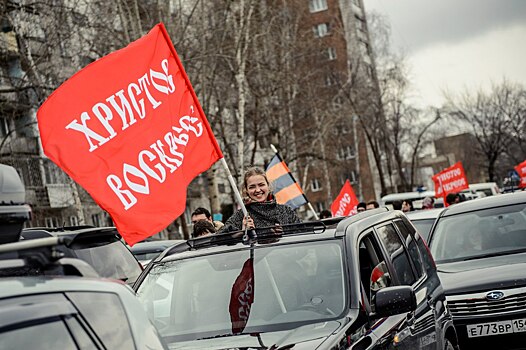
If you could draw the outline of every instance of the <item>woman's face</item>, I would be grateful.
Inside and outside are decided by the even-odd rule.
[[[267,182],[264,176],[260,175],[252,175],[247,180],[247,193],[249,197],[253,200],[258,202],[262,202],[266,200],[269,193],[269,187]]]
[[[404,201],[402,205],[402,211],[405,212],[409,212],[411,209],[410,204],[408,202]]]

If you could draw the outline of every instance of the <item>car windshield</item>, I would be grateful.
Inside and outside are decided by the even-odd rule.
[[[467,260],[514,253],[526,250],[526,203],[516,205],[487,209],[440,218],[435,228],[430,245],[431,251],[437,263]]]
[[[137,291],[137,296],[167,342],[199,339],[231,334],[265,332],[279,324],[279,329],[295,328],[300,323],[319,322],[336,317],[343,312],[346,299],[345,295],[342,250],[339,242],[326,242],[306,243],[256,248],[166,262],[154,265]]]
[[[116,239],[108,241],[91,241],[86,238],[74,243],[71,248],[75,251],[77,257],[89,263],[97,272],[102,277],[119,279],[130,283],[136,280],[139,275],[142,271],[141,268],[131,252],[125,247],[123,243]]]
[[[421,237],[426,241],[428,240],[430,231],[431,231],[432,226],[435,221],[435,219],[420,219],[416,220],[411,220],[412,223],[416,228]]]

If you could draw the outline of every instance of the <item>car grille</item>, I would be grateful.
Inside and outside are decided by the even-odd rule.
[[[523,287],[519,289],[509,290],[502,290],[504,293],[504,297],[499,300],[487,300],[486,296],[489,292],[468,295],[449,297],[447,299],[448,305],[452,316],[457,318],[499,315],[526,311],[526,291]]]

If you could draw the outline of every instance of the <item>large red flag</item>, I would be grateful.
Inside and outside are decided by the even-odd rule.
[[[515,169],[517,172],[520,178],[519,188],[525,188],[526,186],[526,160],[524,161],[515,167]]]
[[[341,216],[346,216],[356,214],[357,210],[357,206],[359,202],[348,179],[346,181],[340,192],[338,196],[334,201],[331,206],[331,212],[334,217]]]
[[[231,318],[232,332],[235,334],[243,332],[248,322],[252,305],[254,301],[255,286],[253,260],[252,256],[245,261],[245,262],[240,273],[236,279],[232,287],[229,308],[230,320]],[[251,250],[251,255],[254,253]]]
[[[194,177],[206,170],[223,156],[182,65],[163,25],[159,23],[145,36],[124,48],[100,59],[78,72],[54,91],[40,108],[37,114],[42,143],[46,155],[60,167],[89,193],[101,207],[109,213],[126,242],[133,244],[162,230],[185,210],[187,187]]]
[[[460,192],[461,190],[469,188],[469,185],[461,162],[457,162],[452,166],[445,169],[440,172],[432,177],[435,187],[435,197],[442,197],[445,199],[448,193],[453,193]],[[444,204],[447,206],[447,203]]]

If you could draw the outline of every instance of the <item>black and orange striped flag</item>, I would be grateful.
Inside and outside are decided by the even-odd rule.
[[[266,169],[266,174],[268,179],[273,185],[273,192],[277,202],[280,204],[285,204],[295,209],[309,202],[308,201],[301,188],[294,178],[286,164],[276,152]]]

